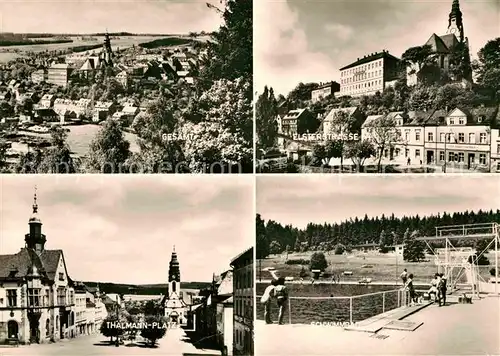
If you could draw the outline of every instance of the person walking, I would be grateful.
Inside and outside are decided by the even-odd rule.
[[[277,282],[276,280],[273,280],[270,285],[266,288],[262,297],[261,298],[261,303],[264,304],[264,315],[266,324],[272,324],[271,313],[271,308],[272,298],[273,298],[275,293],[274,293]]]
[[[288,290],[286,286],[285,285],[285,279],[282,277],[280,277],[277,282],[277,284],[274,290],[274,294],[277,301],[277,304],[279,308],[278,324],[282,325],[283,323],[283,319],[288,299]]]
[[[402,279],[403,283],[403,285],[406,285],[406,283],[408,276],[407,270],[406,267],[402,273],[401,272],[400,278]]]
[[[443,273],[441,273],[440,277],[440,282],[438,285],[438,289],[439,289],[442,301],[442,305],[445,306],[446,304],[446,303],[447,283],[446,278]],[[441,305],[441,300],[440,302],[440,307]]]
[[[417,298],[413,283],[413,274],[409,274],[408,278],[405,285],[406,290],[408,290],[410,299],[410,306],[417,303]]]

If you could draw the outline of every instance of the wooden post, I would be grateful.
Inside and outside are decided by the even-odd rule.
[[[353,299],[354,298],[350,297],[350,324],[354,323],[353,322]]]
[[[291,324],[291,301],[289,297],[288,300],[288,306],[289,320],[289,324]]]

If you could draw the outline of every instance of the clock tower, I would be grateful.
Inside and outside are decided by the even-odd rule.
[[[447,34],[454,34],[460,42],[464,42],[464,32],[463,28],[462,13],[459,4],[459,0],[453,0],[452,8],[449,16],[449,20]]]

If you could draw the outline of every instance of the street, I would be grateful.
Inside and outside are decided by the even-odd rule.
[[[183,329],[179,328],[168,329],[166,336],[158,341],[155,348],[150,348],[145,346],[141,343],[137,343],[130,345],[121,345],[118,347],[108,344],[109,338],[105,338],[101,334],[97,334],[70,339],[50,344],[22,345],[18,347],[0,347],[0,356],[13,356],[18,355],[35,356],[54,356],[83,355],[87,356],[96,355],[131,355],[135,356],[158,355],[200,355],[211,356],[220,354],[213,350],[198,349],[190,343]]]

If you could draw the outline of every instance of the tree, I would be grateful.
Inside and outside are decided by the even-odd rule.
[[[150,300],[145,303],[143,312],[145,316],[160,316],[164,314],[164,310],[163,309],[159,303],[152,300]]]
[[[58,125],[51,127],[51,136],[52,146],[43,152],[42,159],[37,169],[38,173],[56,173],[60,174],[67,173],[76,173],[75,163],[71,155],[71,151],[66,141],[67,137],[67,133],[65,129]]]
[[[346,250],[344,245],[342,244],[339,244],[335,245],[334,251],[335,255],[342,255]]]
[[[389,244],[389,236],[385,230],[382,230],[380,235],[379,242],[379,251],[382,253],[387,253],[388,251],[387,245]]]
[[[133,157],[128,165],[136,164],[136,166],[150,169],[154,173],[184,173],[183,169],[187,170],[182,164],[185,160],[182,141],[166,139],[170,135],[179,133],[181,129],[181,121],[176,112],[173,102],[164,95],[160,95],[157,99],[150,103],[145,113],[138,114],[134,120],[132,127],[138,137],[138,142],[140,149],[140,154]]]
[[[187,122],[182,128],[181,132],[183,136],[192,138],[185,141],[183,148],[191,172],[199,172],[218,173],[213,171],[214,167],[222,167],[223,172],[236,173],[244,173],[253,170],[253,111],[251,101],[251,84],[241,79],[234,81],[222,80],[215,82],[213,86],[200,97],[196,110],[201,120],[197,122]]]
[[[313,270],[319,270],[324,271],[328,266],[328,264],[325,256],[324,253],[320,252],[316,252],[311,256],[310,269]]]
[[[265,149],[275,146],[277,138],[278,128],[276,119],[278,114],[277,109],[277,102],[272,88],[268,89],[266,85],[263,92],[259,97],[256,103],[256,123],[257,139],[259,146]]]
[[[7,143],[4,139],[0,139],[0,173],[5,173],[4,170],[6,169],[7,155],[7,150],[9,149],[9,145]]]
[[[473,67],[477,75],[477,81],[488,93],[491,99],[496,100],[500,100],[500,37],[495,38],[495,39],[488,41],[484,47],[479,50],[478,55],[478,61],[473,62]]]
[[[154,347],[157,340],[165,336],[166,332],[167,324],[165,317],[152,315],[145,318],[145,327],[141,331],[141,336],[150,341],[150,347]]]
[[[309,275],[304,266],[301,266],[301,269],[299,275],[301,278],[305,278]]]
[[[411,234],[405,234],[404,246],[403,253],[403,257],[405,261],[414,262],[418,262],[425,258],[424,252],[425,248],[424,244],[420,241],[417,241],[416,238],[418,235],[418,231],[415,231]]]
[[[89,152],[85,162],[87,168],[90,172],[113,173],[122,173],[126,162],[130,155],[130,151],[129,150],[130,144],[124,137],[120,126],[118,122],[113,120],[107,120],[96,136],[91,142]]]
[[[412,47],[406,50],[402,55],[402,59],[405,66],[417,65],[416,71],[421,70],[424,66],[429,64],[434,61],[434,54],[430,45],[425,45],[423,46],[418,46]]]
[[[376,151],[374,145],[368,140],[364,140],[362,141],[357,141],[351,142],[346,145],[345,154],[346,158],[351,159],[356,166],[358,172],[362,172],[363,170],[365,160],[371,157],[376,155]]]
[[[266,234],[266,229],[264,220],[261,218],[260,214],[257,214],[256,219],[256,259],[262,259],[266,258],[269,254],[269,243]]]
[[[312,160],[311,165],[316,166],[321,166],[325,164],[327,160],[328,156],[325,145],[323,144],[317,144],[313,146],[312,155]]]
[[[315,89],[319,86],[317,83],[307,83],[305,84],[301,82],[288,94],[287,99],[290,103],[292,103],[297,107],[301,107],[306,102],[311,101],[311,91]]]
[[[374,143],[376,148],[377,166],[377,171],[381,173],[381,161],[386,149],[391,149],[392,148],[401,141],[400,132],[396,125],[396,121],[390,115],[383,115],[383,116],[369,122],[365,123],[365,126],[369,135],[369,140]]]
[[[243,78],[250,83],[253,73],[253,63],[252,59],[253,43],[253,25],[252,23],[253,15],[252,1],[248,0],[225,0],[225,9],[222,11],[223,23],[219,29],[211,35],[212,39],[207,43],[207,54],[203,59],[200,74],[200,84],[206,89],[210,87],[214,81],[225,79],[232,81],[238,78]]]
[[[117,316],[115,315],[108,315],[104,320],[101,325],[100,330],[101,334],[106,337],[109,337],[111,342],[113,341],[113,337],[117,337],[121,336],[124,332],[124,331],[121,327],[121,322]]]
[[[283,251],[282,247],[279,242],[275,241],[272,241],[269,248],[271,254],[279,254]]]
[[[489,265],[490,263],[486,255],[488,253],[488,249],[487,248],[490,242],[491,241],[485,240],[478,240],[476,243],[476,253],[474,257],[474,262],[478,265]]]
[[[409,108],[412,110],[418,110],[422,111],[429,110],[433,109],[435,107],[436,101],[437,88],[432,86],[420,85],[415,88],[411,93],[408,102]]]
[[[333,134],[336,138],[332,141],[337,143],[338,152],[334,152],[340,157],[341,161],[340,169],[343,170],[343,162],[345,145],[347,141],[349,135],[354,132],[357,124],[355,116],[350,114],[343,110],[337,110],[333,115],[330,124],[330,131],[326,134]]]

